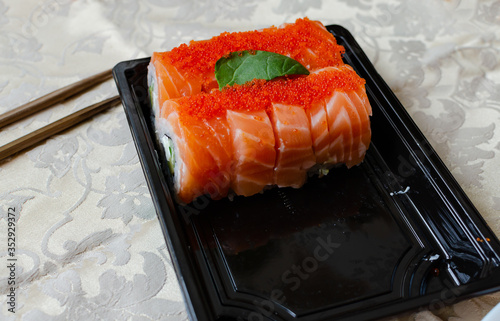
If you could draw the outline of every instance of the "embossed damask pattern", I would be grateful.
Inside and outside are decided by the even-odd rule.
[[[225,31],[254,29],[289,22],[305,15],[328,24],[340,24],[350,30],[492,228],[500,236],[500,178],[497,173],[500,163],[500,1],[427,0],[419,1],[389,0],[307,0],[222,0],[146,0],[113,1],[109,0],[36,0],[16,1],[0,0],[0,113],[77,80],[109,68],[123,60],[149,56],[154,50],[166,50],[192,39],[205,39]],[[181,295],[132,140],[123,109],[116,107],[85,123],[52,138],[29,151],[0,164],[0,236],[6,230],[7,208],[17,208],[17,314],[8,313],[6,303],[7,283],[5,266],[0,266],[0,320],[183,320],[187,318]],[[0,145],[85,106],[115,94],[114,83],[110,81],[89,92],[25,120],[0,132]],[[480,320],[500,299],[500,293],[459,302],[450,301],[450,306],[438,309],[409,312],[389,320]],[[0,257],[5,258],[7,254],[2,245]]]

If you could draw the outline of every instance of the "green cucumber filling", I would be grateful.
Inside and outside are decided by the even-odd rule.
[[[325,168],[320,168],[319,171],[319,175],[320,177],[328,175],[329,171],[329,169]]]
[[[155,85],[151,84],[148,89],[150,100],[151,106],[154,106],[154,97],[153,99],[154,86]]]
[[[173,140],[169,137],[165,135],[164,135],[161,140],[165,150],[168,166],[172,174],[174,173],[175,157],[174,151]]]

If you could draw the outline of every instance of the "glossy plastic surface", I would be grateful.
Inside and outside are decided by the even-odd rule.
[[[361,320],[378,318],[417,307],[437,309],[462,299],[500,289],[500,244],[437,155],[369,61],[348,31],[338,25],[327,27],[346,48],[345,60],[367,81],[367,91],[374,111],[371,119],[373,136],[365,161],[359,166],[348,170],[342,167],[333,170],[324,178],[311,177],[301,189],[285,188],[268,190],[256,196],[212,201],[204,197],[186,206],[176,204],[172,195],[170,176],[163,152],[155,137],[146,82],[148,58],[120,63],[113,70],[135,142],[180,283],[191,319],[200,320]]]

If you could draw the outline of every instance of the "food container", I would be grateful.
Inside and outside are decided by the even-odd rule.
[[[273,188],[255,196],[213,201],[204,196],[183,207],[175,202],[170,175],[161,145],[156,138],[146,82],[148,58],[119,63],[113,71],[134,140],[185,300],[191,320],[355,320],[375,319],[416,308],[438,309],[470,297],[500,290],[500,243],[398,100],[374,68],[350,33],[339,25],[326,27],[346,49],[344,58],[366,81],[367,92],[373,109],[372,126],[372,143],[362,165],[349,169],[342,167],[334,169],[324,178],[310,177],[302,188]]]

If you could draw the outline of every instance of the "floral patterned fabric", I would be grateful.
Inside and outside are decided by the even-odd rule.
[[[222,32],[256,29],[291,21],[304,16],[330,24],[339,24],[351,31],[379,72],[396,94],[495,233],[500,236],[500,76],[500,1],[430,0],[415,1],[393,0],[269,0],[196,1],[192,0],[128,0],[124,1],[96,0],[0,0],[0,113],[78,80],[112,67],[120,61],[149,56],[154,51],[166,50],[192,39],[206,39]],[[0,164],[0,233],[2,237],[0,275],[0,320],[186,320],[187,316],[179,287],[141,168],[123,109],[115,107]],[[1,130],[0,141],[2,145],[81,108],[116,94],[115,84],[110,80],[79,96]],[[411,311],[387,320],[479,320],[500,301],[500,293],[496,293],[455,303],[437,310]],[[9,207],[16,211],[16,314],[8,312],[7,258],[6,237]]]

